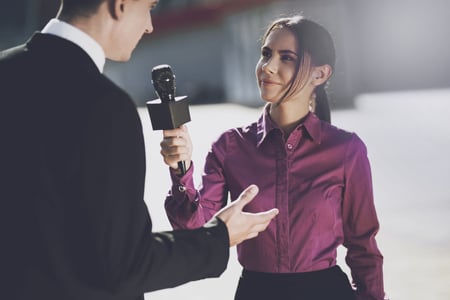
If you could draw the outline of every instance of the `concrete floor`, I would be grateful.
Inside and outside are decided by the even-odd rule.
[[[385,289],[390,299],[426,300],[450,300],[450,94],[450,90],[436,90],[362,95],[356,99],[356,108],[351,110],[337,110],[332,112],[332,123],[349,131],[354,131],[366,142],[372,167],[375,198],[381,229],[378,235],[378,244],[384,256]],[[250,123],[259,116],[262,108],[250,108],[232,104],[190,106],[192,120],[188,125],[194,144],[193,158],[197,166],[195,178],[198,185],[203,161],[211,142],[225,129]],[[146,108],[140,108],[147,147],[147,174],[146,199],[153,222],[155,231],[171,230],[163,209],[163,201],[170,184],[168,172],[159,154],[159,144],[161,140],[161,132],[152,132]],[[228,268],[220,278],[197,281],[179,287],[146,294],[145,298],[154,300],[181,299],[201,300],[205,299],[232,300],[241,268],[236,259],[235,249],[231,249],[231,255]],[[340,249],[338,260],[343,269],[348,271],[342,258],[345,249]]]

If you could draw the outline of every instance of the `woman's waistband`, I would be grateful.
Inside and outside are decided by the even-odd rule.
[[[335,266],[325,269],[307,272],[287,273],[272,273],[260,272],[243,269],[242,273],[242,277],[247,279],[268,280],[300,280],[329,277],[333,277],[337,275],[342,273],[341,269],[337,264]]]

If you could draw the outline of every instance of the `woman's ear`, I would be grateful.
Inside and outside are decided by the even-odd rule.
[[[330,65],[326,64],[325,65],[314,67],[312,74],[312,79],[311,81],[314,86],[318,86],[324,83],[331,77],[332,73],[332,69]]]

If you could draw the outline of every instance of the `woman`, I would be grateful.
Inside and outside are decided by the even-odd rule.
[[[247,126],[226,131],[214,142],[206,160],[201,188],[196,190],[192,179],[193,167],[191,160],[192,144],[186,128],[165,131],[161,150],[165,163],[170,166],[173,185],[165,204],[169,219],[175,228],[193,228],[201,225],[226,204],[229,195],[234,200],[243,188],[254,182],[261,191],[256,199],[246,207],[246,211],[258,211],[275,206],[279,209],[279,216],[257,237],[247,241],[237,247],[239,261],[243,267],[235,298],[239,300],[248,299],[384,299],[382,267],[383,258],[374,240],[379,227],[373,200],[371,173],[365,145],[358,136],[330,125],[327,97],[325,87],[333,71],[335,56],[333,41],[329,33],[321,26],[300,16],[278,19],[270,25],[262,40],[261,56],[256,68],[256,75],[261,97],[267,103],[259,120]],[[347,249],[346,261],[351,270],[355,289],[351,286],[347,277],[336,264],[337,247],[343,244]],[[184,175],[179,175],[176,163],[185,160],[189,171]],[[312,113],[315,106],[318,113]]]

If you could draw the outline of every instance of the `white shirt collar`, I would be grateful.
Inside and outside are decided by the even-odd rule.
[[[102,48],[94,39],[84,32],[77,28],[63,21],[56,19],[51,19],[43,29],[41,33],[52,34],[68,40],[76,44],[80,47],[89,55],[96,65],[101,73],[103,73],[104,66],[106,58],[105,59],[105,54]]]

